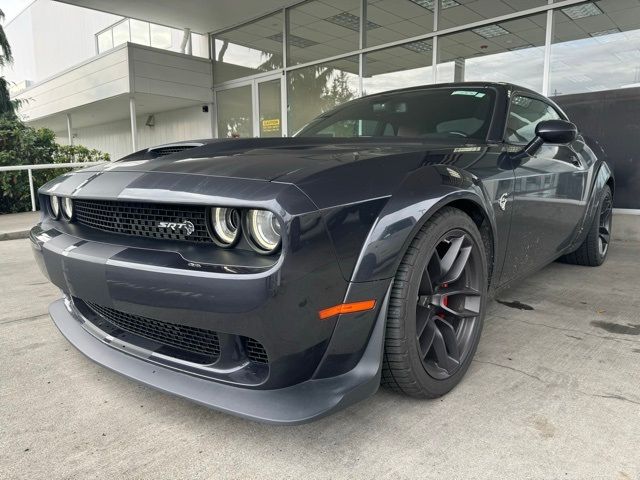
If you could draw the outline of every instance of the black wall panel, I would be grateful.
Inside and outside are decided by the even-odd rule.
[[[615,172],[616,187],[614,207],[640,209],[640,88],[628,88],[607,91],[559,96],[553,98],[565,111],[571,120],[577,124],[579,129],[587,139],[590,146],[600,155],[599,149],[603,150],[609,163]]]

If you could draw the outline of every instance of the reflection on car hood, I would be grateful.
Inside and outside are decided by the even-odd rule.
[[[430,153],[441,159],[443,155],[454,152],[456,148],[464,147],[464,143],[430,141],[429,143],[407,139],[383,141],[371,139],[278,138],[277,138],[267,139],[225,140],[211,141],[201,146],[173,154],[154,158],[145,158],[145,154],[136,154],[105,166],[92,167],[84,171],[156,172],[190,174],[240,178],[291,183],[298,183],[322,172],[353,164],[364,162],[369,167],[380,163],[380,158],[387,158],[397,162],[395,168],[416,166],[416,162],[422,162]],[[429,163],[437,163],[435,156]]]

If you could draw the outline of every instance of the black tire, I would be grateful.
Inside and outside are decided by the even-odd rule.
[[[603,264],[606,259],[609,249],[611,239],[612,225],[612,207],[613,201],[611,189],[605,185],[597,210],[586,238],[577,250],[560,258],[563,262],[576,265],[591,266],[599,266]]]
[[[458,384],[466,372],[474,356],[481,334],[486,305],[488,277],[486,250],[477,226],[469,216],[456,208],[445,207],[428,220],[412,241],[398,268],[392,287],[387,318],[382,375],[382,385],[411,396],[425,398],[436,398],[448,392]],[[456,268],[464,261],[464,269],[457,280],[447,283],[431,281],[454,278]],[[442,352],[442,346],[446,347],[446,361],[440,362],[437,352]],[[454,258],[451,268],[443,275],[444,265],[449,263],[447,258]],[[450,362],[453,349],[459,354],[458,363]],[[458,319],[452,312],[476,316]],[[449,250],[457,246],[459,252],[448,255]],[[452,340],[463,342],[450,348]],[[425,333],[432,343],[423,338]],[[439,330],[440,334],[430,332]]]

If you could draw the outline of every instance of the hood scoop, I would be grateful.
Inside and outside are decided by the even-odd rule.
[[[149,154],[151,154],[155,158],[185,151],[194,148],[199,147],[203,145],[202,143],[181,143],[177,144],[168,144],[150,148],[148,150]]]

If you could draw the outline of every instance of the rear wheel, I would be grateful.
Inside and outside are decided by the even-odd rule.
[[[424,226],[413,240],[398,269],[392,289],[387,321],[382,378],[383,385],[406,394],[418,397],[435,398],[448,392],[461,380],[469,366],[476,351],[482,328],[487,292],[487,264],[485,250],[479,231],[472,219],[460,210],[446,207],[434,215]]]
[[[577,250],[562,257],[561,260],[567,263],[588,266],[600,266],[606,259],[609,249],[612,234],[613,204],[612,192],[609,186],[605,186],[599,206],[588,234],[584,241]]]

